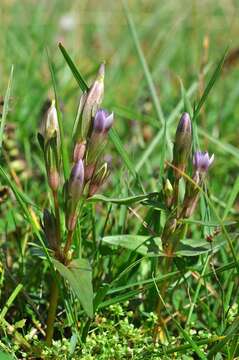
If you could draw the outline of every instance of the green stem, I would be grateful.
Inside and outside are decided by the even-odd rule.
[[[61,233],[60,216],[60,210],[59,206],[58,197],[57,191],[53,191],[53,195],[55,211],[56,222],[57,232],[57,236],[58,246],[60,249],[61,237]]]
[[[174,255],[177,249],[180,240],[185,238],[187,231],[187,224],[183,225],[180,230],[180,227],[178,233],[177,228],[174,233],[170,235],[169,233],[167,240],[166,238],[166,241],[169,245],[167,249],[167,254],[168,256],[164,259],[162,271],[164,275],[170,272],[171,270]],[[154,337],[154,343],[157,339],[158,333],[160,327],[162,327],[166,331],[165,322],[161,314],[163,305],[161,298],[163,298],[164,299],[166,295],[167,288],[169,287],[169,281],[167,281],[163,283],[162,284],[160,289],[161,299],[159,296],[156,308],[156,311],[158,318],[157,324],[155,325],[153,337]],[[181,226],[180,223],[179,226]]]
[[[52,280],[51,284],[50,295],[50,300],[48,314],[46,326],[47,326],[46,331],[46,342],[48,346],[51,346],[54,333],[54,324],[56,317],[56,312],[58,303],[59,293],[59,288],[57,282],[57,278],[54,277]]]
[[[64,251],[64,255],[66,261],[68,257],[68,253],[72,242],[73,232],[74,231],[69,230],[67,236],[66,245],[65,243]]]
[[[156,313],[158,317],[157,323],[156,324],[154,328],[153,334],[153,338],[154,342],[155,343],[158,337],[159,329],[161,328],[166,332],[165,322],[161,313],[162,313],[163,304],[160,297],[159,296],[156,308]],[[173,257],[167,257],[163,260],[165,260],[163,264],[163,274],[167,274],[171,265]],[[162,298],[165,298],[166,292],[167,289],[169,285],[169,281],[164,281],[166,282],[163,282],[161,287],[160,292]]]

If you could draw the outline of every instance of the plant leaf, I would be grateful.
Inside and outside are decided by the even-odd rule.
[[[176,251],[176,255],[181,256],[197,256],[201,254],[206,253],[210,251],[215,252],[219,250],[219,249],[227,242],[221,238],[217,239],[216,241],[215,238],[212,244],[207,241],[204,239],[197,240],[193,239],[184,239],[180,241],[180,244],[178,250]]]
[[[227,48],[219,61],[208,83],[197,106],[193,115],[193,121],[196,119],[199,114],[200,111],[210,92],[219,76],[223,66],[226,56],[228,52],[228,48]]]
[[[154,237],[139,235],[115,235],[111,236],[107,236],[102,238],[102,241],[108,244],[112,245],[121,246],[130,250],[135,251],[143,255],[163,255],[162,250],[161,239],[158,237]]]
[[[130,197],[122,198],[116,199],[118,198],[109,198],[100,194],[96,195],[93,196],[88,199],[89,202],[99,202],[97,201],[108,203],[123,205],[129,205],[146,200],[150,199],[158,195],[157,191],[152,193],[144,194],[132,196]]]
[[[4,128],[8,112],[9,108],[9,104],[11,88],[12,84],[13,74],[13,67],[12,65],[10,75],[6,92],[4,99],[4,101],[2,115],[0,127],[0,151],[2,147],[3,136]]]
[[[79,300],[83,308],[89,317],[93,317],[93,297],[92,276],[92,272],[88,262],[86,259],[79,258],[72,261],[67,267],[55,259],[51,259],[56,268],[65,280],[67,280],[72,290],[76,296]]]
[[[54,92],[56,109],[57,111],[57,115],[60,133],[60,143],[63,167],[64,176],[65,180],[68,178],[69,172],[69,161],[66,144],[65,145],[63,126],[62,115],[59,104],[59,100],[57,91],[56,78],[53,64],[47,51],[47,55],[49,67],[51,75]]]
[[[58,44],[59,48],[65,59],[72,73],[80,87],[83,92],[89,90],[88,86],[83,77],[78,70],[76,66],[68,53],[64,47],[61,43]]]

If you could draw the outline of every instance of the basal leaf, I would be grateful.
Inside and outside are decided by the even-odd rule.
[[[93,296],[92,277],[92,273],[91,269],[87,260],[82,258],[78,259],[72,261],[67,267],[54,258],[52,260],[56,268],[64,279],[67,280],[72,290],[75,294],[79,300],[83,308],[89,317],[93,317]]]

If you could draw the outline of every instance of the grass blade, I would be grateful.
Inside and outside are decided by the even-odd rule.
[[[6,121],[7,116],[9,108],[9,106],[10,94],[12,85],[13,73],[14,68],[12,65],[10,75],[6,92],[4,99],[4,102],[2,116],[0,127],[0,150],[1,152],[3,139],[4,128]]]
[[[83,92],[89,90],[88,86],[83,77],[80,73],[70,56],[64,47],[61,43],[58,44],[59,48],[65,59],[70,69],[76,80],[82,91]]]
[[[165,155],[166,151],[167,133],[167,123],[162,110],[161,106],[151,74],[146,60],[141,47],[136,29],[134,23],[133,19],[131,16],[126,0],[122,0],[124,10],[131,33],[136,49],[138,56],[144,72],[145,77],[151,96],[158,120],[162,125],[164,130],[163,135],[164,133],[163,140],[161,156],[161,171],[164,166]]]
[[[221,72],[226,56],[228,52],[228,48],[227,48],[218,63],[207,85],[199,102],[195,109],[193,117],[193,120],[195,120],[199,114],[199,113],[209,94],[219,76]]]
[[[53,64],[49,56],[48,52],[47,50],[47,55],[49,67],[51,75],[53,87],[54,89],[55,101],[58,119],[59,128],[60,130],[61,150],[62,159],[64,176],[65,180],[68,178],[69,172],[69,160],[67,150],[64,139],[64,135],[62,119],[62,114],[60,110],[58,95],[57,96],[56,79]]]

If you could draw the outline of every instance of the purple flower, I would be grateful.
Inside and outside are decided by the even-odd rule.
[[[113,113],[109,114],[106,110],[102,109],[99,109],[96,114],[94,120],[93,127],[93,131],[96,133],[107,133],[111,127],[113,122],[113,117],[114,119]]]
[[[210,158],[208,152],[204,152],[196,151],[193,158],[193,164],[197,172],[198,171],[200,173],[205,173],[209,170],[208,169],[213,162],[214,160],[214,153]]]
[[[74,166],[72,169],[69,181],[69,192],[73,200],[73,201],[77,202],[80,198],[83,190],[84,182],[84,165],[82,160],[80,159]]]

